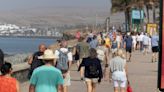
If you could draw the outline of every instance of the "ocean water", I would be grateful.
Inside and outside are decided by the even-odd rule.
[[[32,53],[38,50],[38,45],[42,43],[46,44],[48,46],[55,43],[56,41],[56,39],[46,38],[20,38],[12,37],[6,38],[8,37],[3,38],[5,37],[0,37],[0,47],[3,51],[5,54],[9,54],[10,55],[15,54],[28,53]]]

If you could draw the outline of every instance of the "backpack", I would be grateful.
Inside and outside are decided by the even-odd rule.
[[[98,65],[96,63],[92,62],[88,67],[89,71],[88,69],[88,74],[90,78],[98,78],[100,73],[99,68],[98,70]]]
[[[59,60],[58,58],[56,66],[60,71],[61,69],[62,74],[63,73],[67,72],[69,67],[68,64],[68,56],[66,55],[70,52],[65,52],[65,53],[59,50],[58,49],[59,53]]]
[[[105,55],[104,51],[102,50],[103,49],[98,47],[96,50],[97,52],[97,56],[99,60],[104,61]]]

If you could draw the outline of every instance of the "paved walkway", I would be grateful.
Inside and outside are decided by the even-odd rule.
[[[158,63],[151,63],[151,54],[149,54],[145,56],[141,53],[138,51],[134,52],[133,51],[132,62],[128,63],[128,66],[129,78],[131,82],[132,87],[134,91],[135,92],[156,92],[157,84],[157,67]],[[85,83],[79,80],[79,73],[73,69],[72,70],[71,74],[72,78],[72,84],[69,89],[69,92],[86,92],[86,87]],[[109,83],[108,81],[104,81],[99,85],[97,87],[97,92],[113,92],[113,90],[112,83]],[[21,92],[28,92],[29,81],[21,84]]]

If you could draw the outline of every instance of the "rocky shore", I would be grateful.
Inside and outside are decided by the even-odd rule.
[[[22,63],[27,62],[29,56],[33,54],[31,53],[26,53],[22,54],[18,54],[12,55],[7,56],[9,55],[5,56],[5,61],[8,62],[12,63],[13,65]]]

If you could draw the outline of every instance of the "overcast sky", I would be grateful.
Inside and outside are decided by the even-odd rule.
[[[0,0],[0,10],[14,10],[21,9],[36,8],[52,7],[78,7],[76,8],[81,7],[93,7],[97,8],[96,7],[100,8],[109,9],[111,5],[110,4],[110,0]]]

